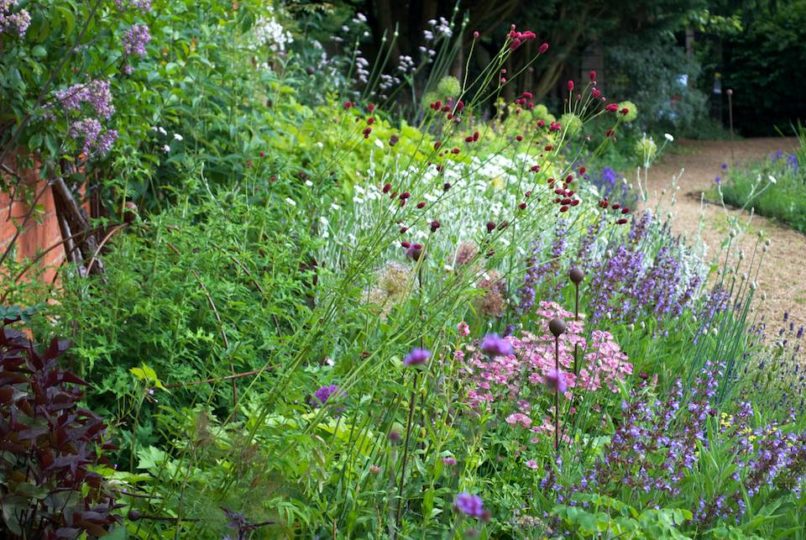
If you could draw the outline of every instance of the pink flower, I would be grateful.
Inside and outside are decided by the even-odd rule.
[[[544,43],[541,44],[539,48],[539,53],[542,54],[546,53],[547,52],[549,48],[549,44],[544,42]]]
[[[513,413],[506,418],[506,422],[512,426],[519,425],[525,428],[529,428],[532,424],[532,420],[527,416],[521,413]]]
[[[524,465],[530,469],[535,470],[538,468],[538,465],[536,461],[532,459],[533,460],[528,460]]]
[[[459,334],[459,335],[464,337],[469,335],[470,331],[469,326],[465,321],[463,321],[457,324],[457,330]]]

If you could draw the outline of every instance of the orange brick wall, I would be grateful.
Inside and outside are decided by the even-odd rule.
[[[37,203],[42,207],[42,212],[35,212],[23,227],[22,231],[15,243],[17,261],[35,257],[38,253],[61,241],[61,234],[56,213],[52,191],[41,181],[36,184],[37,195],[44,187],[45,191]],[[4,253],[29,210],[29,206],[20,200],[11,200],[8,194],[0,192],[0,254]],[[59,246],[49,251],[39,262],[38,267],[43,270],[42,279],[48,284],[55,277],[57,269],[66,256],[63,247]],[[0,282],[8,277],[0,274]]]

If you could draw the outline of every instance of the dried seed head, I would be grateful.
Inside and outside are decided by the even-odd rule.
[[[554,336],[558,337],[563,334],[566,330],[566,325],[564,321],[558,318],[553,318],[549,323],[549,329]]]
[[[570,270],[569,275],[571,281],[576,285],[582,282],[584,278],[584,272],[577,267],[575,267]]]

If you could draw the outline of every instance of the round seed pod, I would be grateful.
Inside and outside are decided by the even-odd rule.
[[[577,285],[583,281],[584,277],[584,272],[577,267],[573,267],[569,273],[569,277],[572,282]]]
[[[549,329],[555,338],[560,336],[565,332],[567,328],[565,323],[562,319],[554,318],[549,323]]]

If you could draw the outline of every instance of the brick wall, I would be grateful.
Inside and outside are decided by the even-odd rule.
[[[8,194],[0,192],[0,254],[4,253],[14,236],[19,226],[23,229],[15,243],[17,261],[35,257],[38,253],[52,246],[61,241],[61,234],[56,213],[52,191],[44,182],[34,180],[28,184],[36,187],[36,194],[45,189],[38,203],[42,208],[42,212],[35,212],[29,220],[23,225],[23,221],[29,210],[29,206],[18,197],[13,201]],[[38,268],[44,270],[41,277],[46,283],[50,283],[56,275],[57,269],[65,257],[65,250],[59,246],[49,251],[39,262]],[[0,274],[0,283],[6,277]]]

